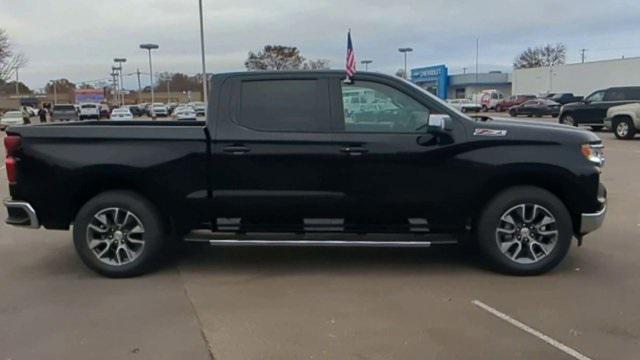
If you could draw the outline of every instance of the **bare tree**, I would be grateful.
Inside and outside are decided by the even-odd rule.
[[[565,64],[566,60],[566,46],[563,44],[546,44],[546,45],[533,48],[528,48],[517,57],[514,62],[514,68],[519,69],[526,68],[545,67]]]
[[[22,53],[14,53],[8,36],[5,30],[0,28],[0,80],[5,81],[13,77],[16,70],[27,65],[27,57]]]
[[[330,69],[330,61],[326,59],[319,59],[315,60],[308,60],[308,61],[304,63],[303,68],[305,70],[323,70]]]
[[[305,60],[301,55],[297,47],[284,46],[278,45],[266,45],[263,50],[259,50],[257,53],[249,52],[247,60],[245,62],[245,67],[249,70],[296,70],[301,68]]]

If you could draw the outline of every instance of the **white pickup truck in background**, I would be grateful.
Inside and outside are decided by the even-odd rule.
[[[607,111],[607,115],[604,121],[605,128],[613,130],[613,131],[617,139],[632,139],[640,129],[640,103],[633,103],[612,107]]]
[[[81,120],[88,119],[92,119],[99,120],[100,116],[100,108],[101,108],[100,104],[88,103],[83,103],[85,104],[80,104],[80,108],[79,119]]]

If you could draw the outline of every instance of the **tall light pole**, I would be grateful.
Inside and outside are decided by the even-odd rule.
[[[124,96],[125,98],[124,91],[124,79],[123,64],[128,60],[125,58],[114,58],[114,62],[118,63],[119,64],[120,76],[120,80],[121,100],[121,106],[124,106]]]
[[[115,74],[114,82],[115,86],[114,88],[115,90],[115,98],[114,105],[116,105],[117,106],[120,101],[120,82],[119,80],[120,76],[119,74],[121,69],[120,67],[112,66],[112,73]]]
[[[149,67],[150,71],[149,70],[150,78],[151,100],[150,112],[151,112],[152,119],[155,119],[155,113],[153,110],[153,105],[155,98],[154,99],[153,79],[153,75],[152,60],[151,51],[160,47],[156,44],[152,44],[148,43],[150,44],[141,44],[140,47],[142,49],[148,50]]]
[[[206,70],[205,54],[204,31],[203,9],[202,0],[199,0],[199,12],[200,28],[201,52],[202,70],[203,92],[203,100],[205,104],[205,116],[208,106],[208,96],[207,92],[208,92],[207,86],[208,80]]]
[[[370,60],[361,60],[361,65],[362,63],[365,67],[365,71],[368,71],[368,65],[372,63],[374,61]]]
[[[114,104],[117,104],[118,99],[117,90],[117,79],[118,75],[116,71],[115,70],[110,74],[112,78],[113,94],[113,100]],[[114,69],[116,68],[111,68]]]
[[[407,53],[412,52],[413,50],[412,48],[407,47],[403,48],[399,48],[398,51],[404,54],[404,76],[406,80],[408,78],[407,69]]]

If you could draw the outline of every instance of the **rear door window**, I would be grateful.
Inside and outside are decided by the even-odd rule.
[[[328,88],[327,83],[316,79],[283,80],[275,79],[267,80],[253,80],[241,82],[240,109],[238,121],[242,126],[255,130],[279,132],[330,132],[331,128],[329,119]]]
[[[635,88],[629,88],[623,89],[624,91],[625,100],[640,100],[640,88],[639,88],[633,87]]]

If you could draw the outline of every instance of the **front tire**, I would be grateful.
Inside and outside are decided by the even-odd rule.
[[[73,231],[74,244],[77,252],[83,262],[90,268],[96,272],[107,277],[120,278],[137,276],[150,271],[159,263],[167,238],[161,217],[155,206],[146,199],[136,193],[128,191],[109,191],[98,195],[87,202],[79,211],[74,222]]]
[[[565,125],[572,126],[577,126],[574,118],[570,115],[563,115],[561,119],[560,118],[560,123]]]
[[[501,272],[514,275],[537,275],[549,271],[558,265],[565,257],[570,247],[573,234],[570,214],[564,205],[555,195],[541,188],[530,186],[519,186],[507,190],[494,197],[485,208],[477,224],[477,238],[479,247],[491,266]]]
[[[636,132],[635,126],[633,122],[630,118],[625,117],[620,119],[614,119],[613,126],[615,136],[619,139],[624,139],[626,140],[631,139],[635,136]]]

